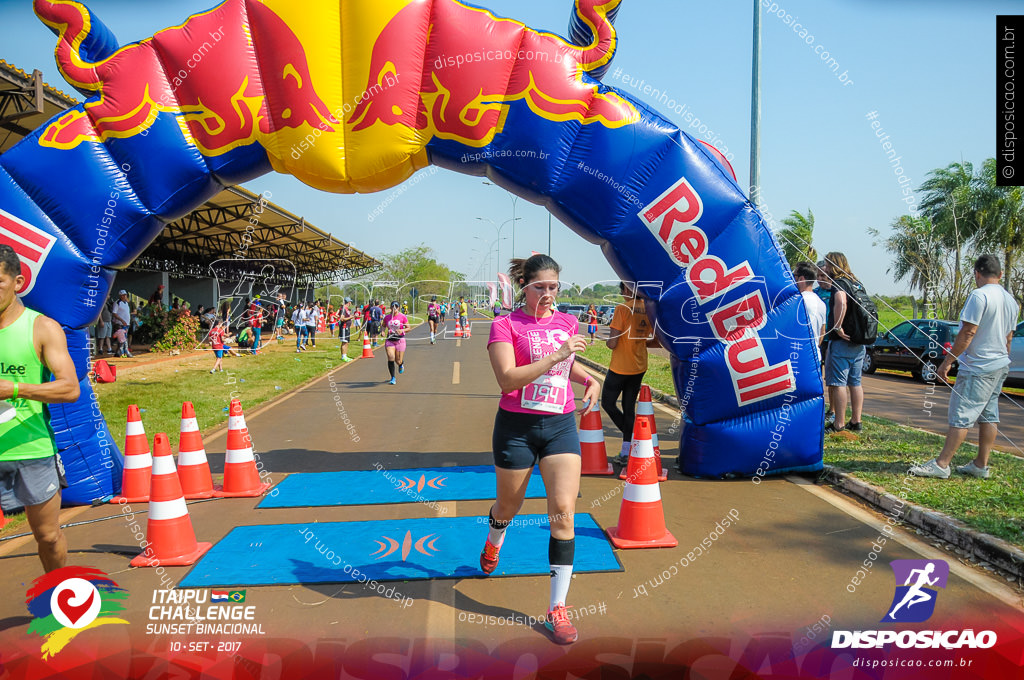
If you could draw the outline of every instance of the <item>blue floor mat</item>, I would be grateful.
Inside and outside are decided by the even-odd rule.
[[[488,531],[487,517],[440,517],[415,519],[268,525],[236,527],[207,553],[178,585],[183,588],[197,587],[329,583],[473,577],[483,576],[478,559]],[[549,528],[547,515],[525,515],[516,518],[508,530],[494,577],[549,574],[548,551]],[[623,570],[602,529],[589,514],[576,514],[575,573]]]
[[[291,474],[279,483],[257,507],[268,508],[341,506],[494,499],[496,489],[494,466],[471,466],[359,471],[347,471]],[[535,468],[528,485],[526,498],[545,498],[545,490],[540,473]]]

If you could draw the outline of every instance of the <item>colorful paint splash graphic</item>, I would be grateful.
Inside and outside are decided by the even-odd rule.
[[[27,592],[26,597],[27,610],[34,618],[26,632],[44,637],[41,649],[43,660],[56,655],[80,633],[106,624],[128,624],[126,620],[113,616],[124,609],[128,592],[119,586],[104,572],[94,568],[73,566],[60,569],[37,578]]]

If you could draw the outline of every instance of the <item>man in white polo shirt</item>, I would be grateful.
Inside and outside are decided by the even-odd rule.
[[[945,382],[953,361],[959,359],[958,375],[949,403],[949,427],[943,449],[938,457],[908,470],[911,474],[924,477],[949,478],[949,466],[956,452],[965,439],[968,431],[977,421],[979,428],[979,444],[977,457],[973,461],[957,467],[957,472],[980,478],[989,478],[988,457],[996,438],[999,419],[998,400],[1010,366],[1009,349],[1020,306],[999,283],[1002,273],[1000,260],[992,255],[983,255],[975,262],[974,273],[977,288],[968,297],[960,316],[960,329],[955,341],[938,370],[939,377]]]

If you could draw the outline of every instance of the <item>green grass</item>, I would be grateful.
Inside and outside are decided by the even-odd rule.
[[[669,395],[675,395],[675,389],[672,379],[669,360],[663,357],[651,354],[648,359],[648,369],[644,379],[644,383]],[[593,344],[581,355],[606,367],[610,364],[612,351],[607,348],[603,341],[598,340]]]
[[[876,298],[876,306],[878,311],[879,321],[879,334],[893,328],[904,321],[914,318],[912,305],[902,304],[893,305],[891,302],[888,304]],[[889,309],[891,305],[894,309]]]
[[[170,436],[172,447],[176,446],[180,424],[182,401],[193,402],[201,430],[214,428],[227,420],[226,408],[233,397],[239,398],[247,411],[341,364],[338,339],[318,338],[318,348],[295,354],[294,335],[285,336],[283,344],[271,343],[259,356],[224,357],[224,373],[209,374],[214,361],[213,356],[175,361],[137,368],[120,375],[115,383],[94,385],[100,406],[115,441],[120,447],[124,441],[127,406],[135,403],[143,410],[142,419],[148,437],[162,431]],[[361,355],[361,339],[354,338],[349,347],[350,356]]]
[[[905,491],[908,501],[949,515],[980,531],[1003,539],[1020,547],[1024,544],[1024,460],[1007,454],[993,453],[990,461],[991,479],[982,480],[953,473],[948,480],[908,477],[907,470],[913,464],[925,462],[938,454],[943,444],[943,437],[906,428],[884,419],[864,416],[865,429],[856,440],[848,441],[835,437],[826,438],[824,462],[898,496]],[[974,457],[977,448],[964,444],[954,460],[953,465],[964,464]]]

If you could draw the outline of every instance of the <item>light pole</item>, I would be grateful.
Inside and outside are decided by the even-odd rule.
[[[500,242],[508,238],[499,237],[489,240],[484,237],[475,236],[474,239],[479,240],[483,243],[487,243],[487,275],[490,276],[491,262],[491,258],[498,248],[500,250]],[[497,270],[499,265],[499,261],[495,261],[494,266],[495,272],[493,280],[497,282]],[[476,252],[475,248],[472,252]]]
[[[505,240],[500,237],[502,229],[507,225],[511,223],[513,224],[513,238],[514,236],[514,220],[518,220],[523,218],[515,218],[507,220],[500,225],[498,225],[492,220],[488,218],[479,217],[475,218],[480,221],[489,222],[496,231],[496,239]],[[496,272],[500,270],[501,263],[500,252],[500,240],[498,243]],[[495,276],[495,281],[497,278],[497,273]],[[513,247],[514,245],[514,237],[513,239]]]
[[[751,201],[755,206],[759,202],[760,182],[759,158],[760,154],[760,63],[761,41],[761,23],[760,0],[754,0],[753,39],[751,119],[750,196]]]
[[[519,197],[509,193],[509,195],[512,200],[512,220],[513,225],[512,232],[512,258],[516,257],[515,256],[515,221],[522,218],[516,218],[516,205]],[[497,186],[492,183],[485,181],[482,183],[487,186]]]

